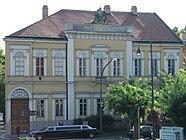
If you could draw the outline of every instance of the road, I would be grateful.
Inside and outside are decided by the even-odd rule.
[[[106,136],[108,137],[104,136],[97,136],[94,138],[79,138],[69,139],[71,138],[67,139],[56,139],[59,140],[130,140],[126,138],[127,139],[116,139],[116,136],[108,136],[110,137]],[[0,140],[13,140],[17,139],[17,136],[16,135],[12,136],[8,136],[5,134],[5,130],[0,130]],[[22,135],[19,137],[26,137],[26,135]]]

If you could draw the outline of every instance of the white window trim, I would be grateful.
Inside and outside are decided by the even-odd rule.
[[[44,109],[45,107],[44,112],[44,117],[47,122],[48,120],[48,94],[47,93],[43,94],[45,93],[38,93],[33,95],[34,101],[34,109],[37,109],[37,105],[36,102],[37,104],[37,99],[43,99],[44,101]]]
[[[178,62],[180,61],[179,58],[180,53],[179,49],[164,49],[164,68],[165,72],[169,73],[168,72],[168,57],[171,55],[173,55],[175,59],[175,72],[179,69],[179,65],[180,66]]]
[[[29,46],[27,45],[11,45],[10,48],[10,75],[12,76],[16,76],[15,71],[15,54],[18,52],[22,52],[24,55],[24,76],[29,76]]]
[[[62,61],[63,71],[62,69],[63,73],[61,76],[65,76],[65,71],[66,67],[65,63],[66,59],[65,51],[61,49],[61,50],[54,49],[53,51],[52,49],[52,75],[55,76],[55,66],[54,68],[55,64],[55,55],[58,51],[59,52],[62,54]]]
[[[85,94],[87,93],[83,94],[76,94],[76,118],[80,118],[80,107],[79,102],[80,104],[80,99],[86,99],[87,101],[87,112],[86,116],[90,116],[90,108],[91,110],[90,103],[91,103],[90,94]]]
[[[56,109],[55,104],[55,100],[60,98],[61,99],[63,100],[63,118],[66,118],[66,94],[64,93],[58,92],[60,93],[52,93],[52,120],[56,120],[56,114],[55,116]]]
[[[76,69],[77,67],[76,74],[77,76],[81,76],[79,74],[79,58],[85,58],[86,60],[86,75],[84,76],[89,76],[89,54],[88,50],[76,50]]]
[[[140,54],[142,55],[137,55],[135,50],[134,52],[133,50],[133,76],[135,76],[135,59],[141,59],[142,61],[142,75],[140,76],[144,76],[144,53]]]
[[[160,75],[159,71],[160,73],[160,52],[152,52],[152,57],[153,59],[157,59],[158,61],[157,60],[158,73],[158,77]],[[149,60],[148,62],[149,64],[149,77],[151,74],[151,52],[149,52],[148,54],[149,58],[148,56]]]
[[[39,53],[42,53],[44,58],[44,76],[47,76],[47,58],[46,60],[47,56],[47,52],[46,49],[34,49],[33,52],[33,75],[36,76],[36,58],[37,58]]]
[[[118,76],[123,76],[123,52],[121,51],[112,51],[111,54],[111,59],[120,59],[120,75]],[[111,76],[115,76],[113,74],[114,69],[113,71],[114,66],[113,65],[113,60],[111,63]]]
[[[108,52],[100,51],[92,51],[92,62],[93,60],[92,67],[92,76],[97,76],[96,73],[96,60],[100,54],[101,55],[103,56],[103,68],[108,62]],[[104,72],[103,74],[104,76],[108,76],[108,67],[107,67]]]

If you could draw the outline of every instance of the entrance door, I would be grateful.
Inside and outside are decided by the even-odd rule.
[[[27,98],[13,98],[11,101],[11,129],[12,134],[15,134],[16,132],[16,127],[19,126],[21,127],[20,132],[29,132],[29,99]]]

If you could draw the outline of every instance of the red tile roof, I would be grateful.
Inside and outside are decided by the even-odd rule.
[[[111,24],[121,25],[123,26],[125,25],[134,26],[136,30],[135,31],[135,35],[134,40],[139,40],[142,38],[151,38],[152,41],[156,41],[175,42],[181,42],[181,41],[171,30],[156,13],[138,13],[138,15],[134,15],[130,12],[125,12],[113,11],[109,14],[107,14],[106,21],[106,23]],[[12,34],[9,36],[26,37],[34,37],[57,38],[61,38],[63,34],[65,24],[68,23],[72,23],[76,24],[81,23],[90,23],[94,20],[96,12],[96,11],[74,10],[67,10],[63,9],[59,11],[50,16],[35,23]]]

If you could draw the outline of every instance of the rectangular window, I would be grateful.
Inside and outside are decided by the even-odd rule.
[[[114,60],[113,63],[113,75],[116,76],[120,76],[120,59],[116,59],[118,60]]]
[[[100,99],[97,99],[97,114],[100,114]],[[102,114],[104,114],[104,111],[102,109]],[[104,108],[104,104],[103,103],[102,108]],[[102,101],[103,101],[103,100],[102,99]]]
[[[44,100],[42,99],[37,99],[37,116],[40,117],[44,117]]]
[[[56,116],[63,116],[63,100],[61,99],[57,99],[55,100],[56,108]]]
[[[80,115],[82,116],[86,116],[87,114],[87,100],[85,99],[81,99],[79,100],[80,110]]]
[[[36,60],[36,76],[44,76],[44,58],[42,57],[37,57]]]
[[[79,76],[86,76],[86,59],[84,58],[79,58]]]
[[[170,73],[174,75],[175,73],[175,60],[173,59],[168,59],[168,73]]]
[[[134,67],[135,71],[135,76],[142,76],[142,60],[140,59],[135,59],[134,62],[135,63],[134,65],[135,69]]]
[[[103,68],[103,59],[101,58],[97,58],[96,61],[96,75],[99,76],[100,76],[100,74]]]
[[[153,65],[152,63],[153,67],[153,76],[158,76],[158,60],[157,59],[153,59]]]

